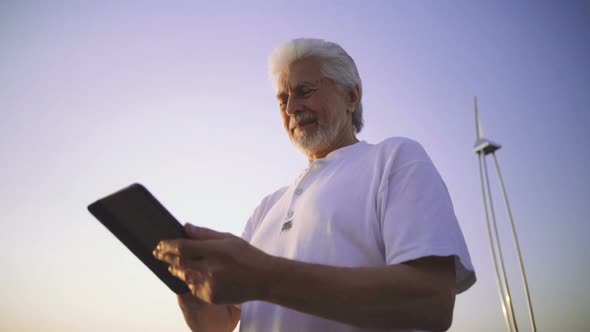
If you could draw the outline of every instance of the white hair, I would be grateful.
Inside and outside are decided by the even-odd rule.
[[[278,77],[282,69],[287,66],[300,59],[313,57],[319,60],[322,65],[321,69],[322,75],[334,81],[338,87],[349,90],[358,85],[359,91],[359,103],[352,115],[352,122],[355,133],[360,132],[363,126],[362,105],[361,101],[362,95],[362,86],[360,77],[355,62],[342,47],[335,43],[320,39],[302,38],[297,38],[289,41],[277,48],[272,54],[269,59],[269,73],[276,89],[278,82]]]

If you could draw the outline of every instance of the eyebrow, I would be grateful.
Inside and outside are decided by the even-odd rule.
[[[297,84],[294,88],[295,89],[311,86],[311,87],[315,87],[319,86],[319,80],[318,80],[314,82],[310,81],[303,81]],[[276,94],[276,98],[278,99],[285,95],[285,91],[281,91]]]

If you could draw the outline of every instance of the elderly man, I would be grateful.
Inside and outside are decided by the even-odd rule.
[[[188,285],[192,293],[179,296],[179,302],[187,322],[193,331],[232,331],[240,320],[240,331],[380,331],[445,330],[451,325],[455,296],[476,282],[472,264],[445,185],[432,162],[419,144],[407,138],[390,138],[376,145],[360,141],[354,136],[362,129],[361,81],[354,61],[338,44],[316,39],[295,39],[278,48],[270,59],[270,72],[275,81],[277,97],[284,128],[292,141],[308,158],[309,166],[290,184],[264,198],[247,223],[242,238],[186,224],[188,239],[162,241],[153,254],[170,265],[170,271]]]

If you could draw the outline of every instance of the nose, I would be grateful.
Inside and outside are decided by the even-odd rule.
[[[301,103],[297,102],[296,98],[289,98],[285,107],[285,113],[289,116],[293,116],[298,113],[301,112]]]

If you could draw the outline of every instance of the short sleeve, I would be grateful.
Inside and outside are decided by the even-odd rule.
[[[241,238],[248,242],[250,242],[253,234],[253,230],[254,226],[253,225],[253,221],[254,215],[252,215],[248,220],[245,225],[241,235]]]
[[[435,167],[421,147],[417,144],[418,154],[422,153],[424,158],[409,161],[391,172],[380,194],[381,204],[381,227],[387,264],[397,264],[407,261],[429,256],[455,256],[456,286],[457,293],[465,291],[475,283],[476,279],[474,271],[464,238],[453,209],[452,203],[447,188]]]

